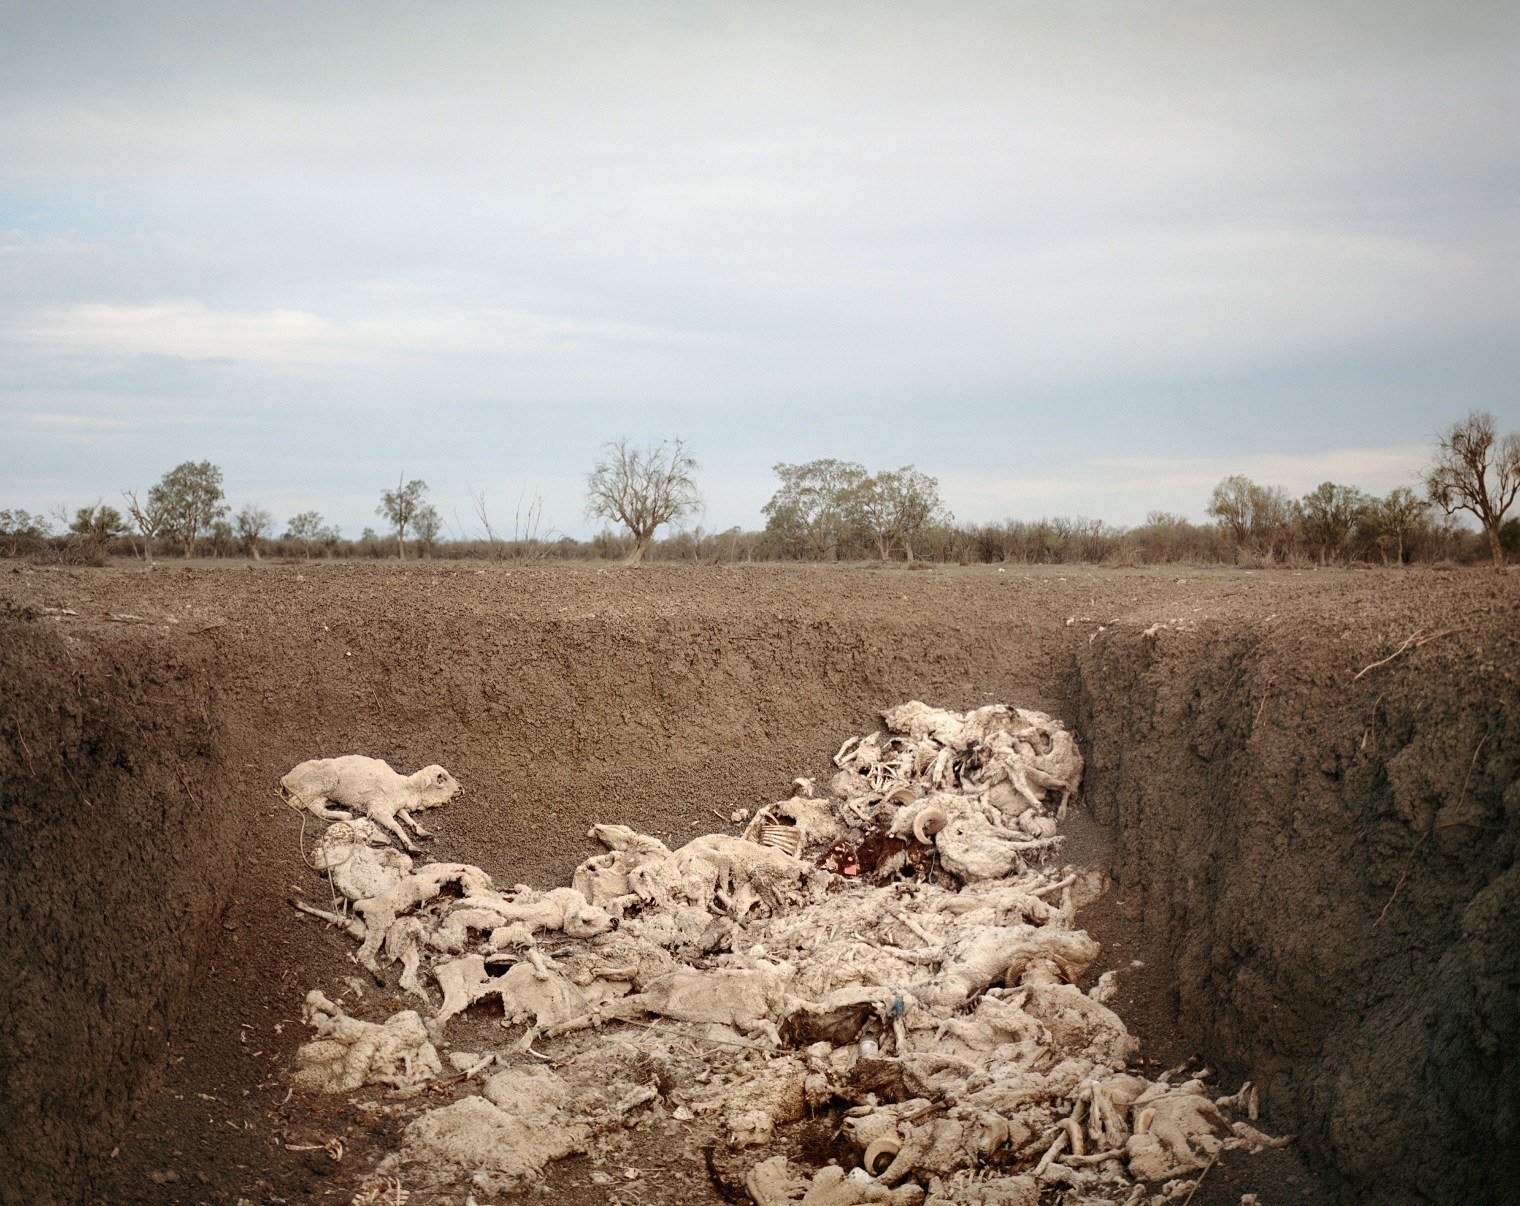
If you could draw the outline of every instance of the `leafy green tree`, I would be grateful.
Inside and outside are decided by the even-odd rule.
[[[163,479],[149,490],[149,506],[161,511],[163,534],[181,542],[186,558],[193,556],[198,539],[229,511],[224,501],[222,469],[208,462],[197,462],[184,462],[164,475]]]
[[[127,535],[129,530],[122,514],[112,506],[97,502],[96,504],[78,509],[69,529],[72,534],[91,544],[103,545],[114,539]]]
[[[599,518],[617,522],[629,530],[633,544],[625,559],[630,563],[642,562],[657,528],[699,513],[704,505],[695,481],[698,464],[681,439],[645,448],[634,447],[626,437],[603,445],[603,455],[587,478],[587,518]]]
[[[0,555],[9,556],[40,550],[52,533],[51,522],[43,514],[33,514],[21,509],[0,510]]]
[[[1423,480],[1429,500],[1447,516],[1464,509],[1478,519],[1487,537],[1496,569],[1502,568],[1505,555],[1498,535],[1505,515],[1520,489],[1520,431],[1500,437],[1492,414],[1474,411],[1464,420],[1455,423],[1439,437],[1435,459],[1425,472]]]
[[[401,559],[405,559],[405,541],[407,529],[413,525],[421,508],[427,505],[425,497],[428,486],[421,479],[406,481],[403,474],[395,491],[384,491],[380,505],[376,508],[376,514],[390,522],[398,540],[398,552]]]
[[[772,467],[782,484],[762,509],[767,518],[766,533],[793,549],[819,559],[835,559],[861,527],[862,490],[868,476],[863,464],[825,458],[801,464],[777,464]]]
[[[443,522],[435,506],[431,504],[423,504],[413,517],[413,526],[416,537],[423,547],[424,555],[430,555],[443,527]]]
[[[1385,498],[1371,500],[1359,519],[1359,531],[1367,542],[1378,549],[1386,565],[1392,549],[1395,563],[1402,565],[1413,536],[1428,524],[1429,503],[1408,487],[1395,487]]]
[[[1217,483],[1205,512],[1216,519],[1238,545],[1244,546],[1248,541],[1251,529],[1252,499],[1255,492],[1260,489],[1251,479],[1242,475],[1231,475]]]
[[[260,543],[273,530],[274,522],[270,512],[250,502],[240,509],[235,518],[236,535],[240,549],[255,560],[261,559]]]
[[[914,561],[913,544],[924,527],[932,522],[949,522],[949,516],[942,512],[937,480],[909,465],[894,471],[884,471],[868,478],[856,488],[856,496],[851,510],[860,525],[876,543],[880,557],[885,561],[896,547],[901,547],[908,562]]]
[[[1356,487],[1339,485],[1326,481],[1300,500],[1301,525],[1305,540],[1311,549],[1317,553],[1321,562],[1340,559],[1349,545],[1359,521],[1373,500]]]
[[[53,533],[50,520],[43,514],[33,514],[21,509],[11,510],[0,510],[0,533],[9,536],[45,539]]]
[[[1510,518],[1500,525],[1498,536],[1501,547],[1507,555],[1512,556],[1520,554],[1520,518]]]
[[[304,554],[309,560],[314,544],[332,545],[336,543],[340,535],[336,528],[325,524],[323,517],[319,512],[313,510],[301,513],[291,518],[283,538],[299,542],[303,547]]]

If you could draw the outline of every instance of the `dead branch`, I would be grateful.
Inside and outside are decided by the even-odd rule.
[[[1392,661],[1409,648],[1418,648],[1440,638],[1465,630],[1466,626],[1460,626],[1422,635],[1422,630],[1417,630],[1392,654],[1365,667],[1355,675],[1351,681],[1355,682],[1372,670]]]
[[[1219,1158],[1220,1152],[1216,1151],[1202,1171],[1190,1190],[1186,1199],[1184,1199],[1183,1206],[1191,1202],[1198,1188]]]

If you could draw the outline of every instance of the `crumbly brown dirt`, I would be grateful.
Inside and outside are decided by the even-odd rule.
[[[1520,1131],[1520,957],[1513,918],[1520,909],[1520,577],[1486,572],[996,568],[379,565],[319,564],[0,569],[0,780],[6,943],[16,970],[0,993],[8,1138],[0,1158],[0,1198],[8,1202],[343,1202],[405,1124],[379,1091],[330,1100],[289,1092],[302,997],[315,986],[378,1019],[412,1003],[373,985],[357,1000],[348,938],[294,913],[286,899],[314,882],[296,861],[303,821],[274,794],[279,776],[304,759],[363,752],[407,772],[436,760],[465,784],[465,795],[426,818],[429,858],[480,864],[501,883],[559,884],[596,845],[585,834],[594,821],[624,822],[676,845],[730,813],[785,797],[795,774],[826,775],[839,740],[874,727],[878,710],[912,697],[959,710],[998,700],[1047,711],[1074,726],[1090,767],[1064,860],[1110,866],[1116,886],[1078,920],[1106,946],[1093,974],[1140,959],[1113,1004],[1154,1061],[1211,1063],[1230,1092],[1244,1075],[1263,1084],[1264,1127],[1301,1138],[1284,1152],[1221,1159],[1192,1199],[1203,1206],[1258,1191],[1263,1203],[1511,1201]],[[676,1126],[603,1169],[580,1157],[555,1165],[547,1186],[565,1202],[720,1202],[730,1153],[692,1159]],[[450,1026],[455,1049],[479,1049],[503,1032],[478,1009]],[[833,1127],[822,1119],[787,1138],[817,1158]],[[340,1161],[317,1145],[342,1140]]]

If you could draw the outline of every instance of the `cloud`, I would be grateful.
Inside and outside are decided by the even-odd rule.
[[[318,358],[333,344],[333,328],[315,315],[285,308],[260,313],[214,310],[196,302],[168,301],[134,305],[93,302],[9,318],[0,328],[5,339],[16,344],[51,350],[67,350],[72,354],[102,356],[169,356],[196,359],[228,358],[244,360],[302,360]]]
[[[329,319],[307,311],[281,308],[255,312],[214,308],[194,300],[169,300],[141,304],[87,303],[0,318],[0,338],[17,347],[88,357],[168,357],[253,363],[295,372],[318,365],[357,364],[406,352],[445,355],[512,351],[523,353],[585,352],[586,348],[667,345],[685,338],[679,333],[618,321],[576,319],[493,306],[452,311],[422,310],[376,318]]]
[[[1306,451],[1417,440],[1471,404],[1513,414],[1520,244],[1513,204],[1514,18],[1499,5],[1325,4],[944,3],[516,4],[466,0],[431,6],[273,0],[256,10],[175,0],[113,6],[58,0],[0,16],[0,261],[0,416],[59,416],[4,453],[60,484],[103,470],[62,441],[71,415],[132,415],[116,451],[135,479],[162,471],[163,447],[218,458],[261,491],[277,465],[293,499],[335,518],[403,460],[432,482],[467,472],[505,497],[533,474],[570,527],[585,466],[602,438],[688,435],[715,476],[710,524],[757,524],[770,462],[842,454],[878,467],[912,462],[939,476],[964,517],[1081,512],[1130,523],[1157,506],[1198,515],[1214,482],[1233,471],[1283,483],[1372,479],[1393,469]],[[288,447],[294,429],[352,451],[345,465]]]
[[[1065,461],[1058,470],[1036,468],[1031,472],[1021,472],[1000,483],[983,475],[951,474],[944,482],[946,497],[972,517],[1083,515],[1128,527],[1141,523],[1148,512],[1162,510],[1182,514],[1201,522],[1213,487],[1226,477],[1240,473],[1264,485],[1283,487],[1291,497],[1301,497],[1326,480],[1353,486],[1381,495],[1398,486],[1415,486],[1419,472],[1430,460],[1431,448],[1425,444],[1332,449],[1301,454],[1273,454],[1241,450],[1231,454],[1196,457],[1136,456],[1099,456]]]
[[[68,437],[92,438],[102,436],[110,436],[142,426],[141,422],[125,417],[90,414],[64,413],[23,413],[13,417],[17,423],[35,429]]]

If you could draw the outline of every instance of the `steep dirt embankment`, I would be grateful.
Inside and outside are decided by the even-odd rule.
[[[1120,828],[1120,894],[1147,936],[1168,944],[1174,957],[1181,1028],[1209,1061],[1262,1080],[1267,1105],[1299,1131],[1310,1157],[1344,1176],[1343,1200],[1396,1203],[1507,1200],[1520,1141],[1520,930],[1520,781],[1520,614],[1512,587],[1496,583],[1437,625],[1367,609],[1356,615],[1325,608],[1240,623],[1184,626],[1113,625],[1080,649],[1082,729],[1089,746],[1088,799],[1101,820]],[[1384,634],[1383,653],[1398,647],[1395,633],[1457,631],[1418,646],[1352,681],[1368,659],[1368,630]]]
[[[22,1201],[202,1201],[209,1192],[309,1196],[335,1168],[293,1156],[269,1136],[271,1110],[282,1100],[304,992],[349,965],[341,936],[297,918],[287,903],[299,870],[301,819],[275,797],[279,776],[305,758],[359,752],[408,770],[438,760],[467,785],[426,856],[481,864],[501,882],[559,883],[596,847],[586,836],[591,823],[617,819],[680,842],[734,809],[783,797],[793,774],[829,771],[830,742],[875,723],[875,710],[917,691],[960,708],[1001,697],[1044,705],[1064,663],[1056,647],[1037,652],[1029,616],[1015,607],[994,615],[912,575],[735,574],[720,570],[634,574],[385,567],[17,573],[4,585],[35,611],[7,622],[1,673],[7,941],[27,954],[4,1002],[25,1023],[5,1091],[16,1125],[0,1159],[0,1199]],[[148,1094],[167,1061],[168,1083],[124,1130],[131,1104]],[[1016,659],[988,658],[986,640],[1030,652]]]
[[[159,1202],[334,1198],[369,1152],[354,1134],[344,1164],[291,1148],[347,1123],[284,1100],[303,994],[349,967],[347,939],[292,914],[302,821],[273,794],[280,775],[307,757],[364,752],[407,770],[438,760],[466,786],[425,850],[431,859],[477,863],[502,882],[560,883],[596,846],[585,837],[591,822],[619,821],[679,843],[733,809],[779,799],[796,773],[826,774],[837,741],[875,726],[878,709],[915,697],[956,709],[1002,699],[1076,719],[1089,757],[1088,799],[1123,842],[1121,899],[1178,964],[1177,1000],[1194,1046],[1229,1073],[1266,1079],[1270,1125],[1298,1127],[1315,1158],[1392,1200],[1487,1201],[1516,1136],[1515,886],[1520,608],[1514,581],[1391,574],[1283,575],[785,568],[446,567],[410,564],[6,573],[0,589],[35,617],[5,616],[0,634],[0,785],[6,938],[20,971],[0,992],[0,1015],[20,1020],[4,1065],[8,1137],[0,1146],[0,1200]],[[1415,628],[1466,627],[1349,682]],[[1178,614],[1189,626],[1145,629]]]
[[[135,1106],[151,1088],[167,1056],[166,1040],[184,1013],[194,974],[212,944],[226,879],[226,820],[215,797],[223,775],[208,714],[209,683],[203,658],[142,633],[95,632],[83,639],[0,604],[0,944],[8,964],[0,982],[4,1053],[0,1106],[6,1138],[0,1145],[0,1199],[25,1203],[77,1202],[79,1187],[97,1175]]]

